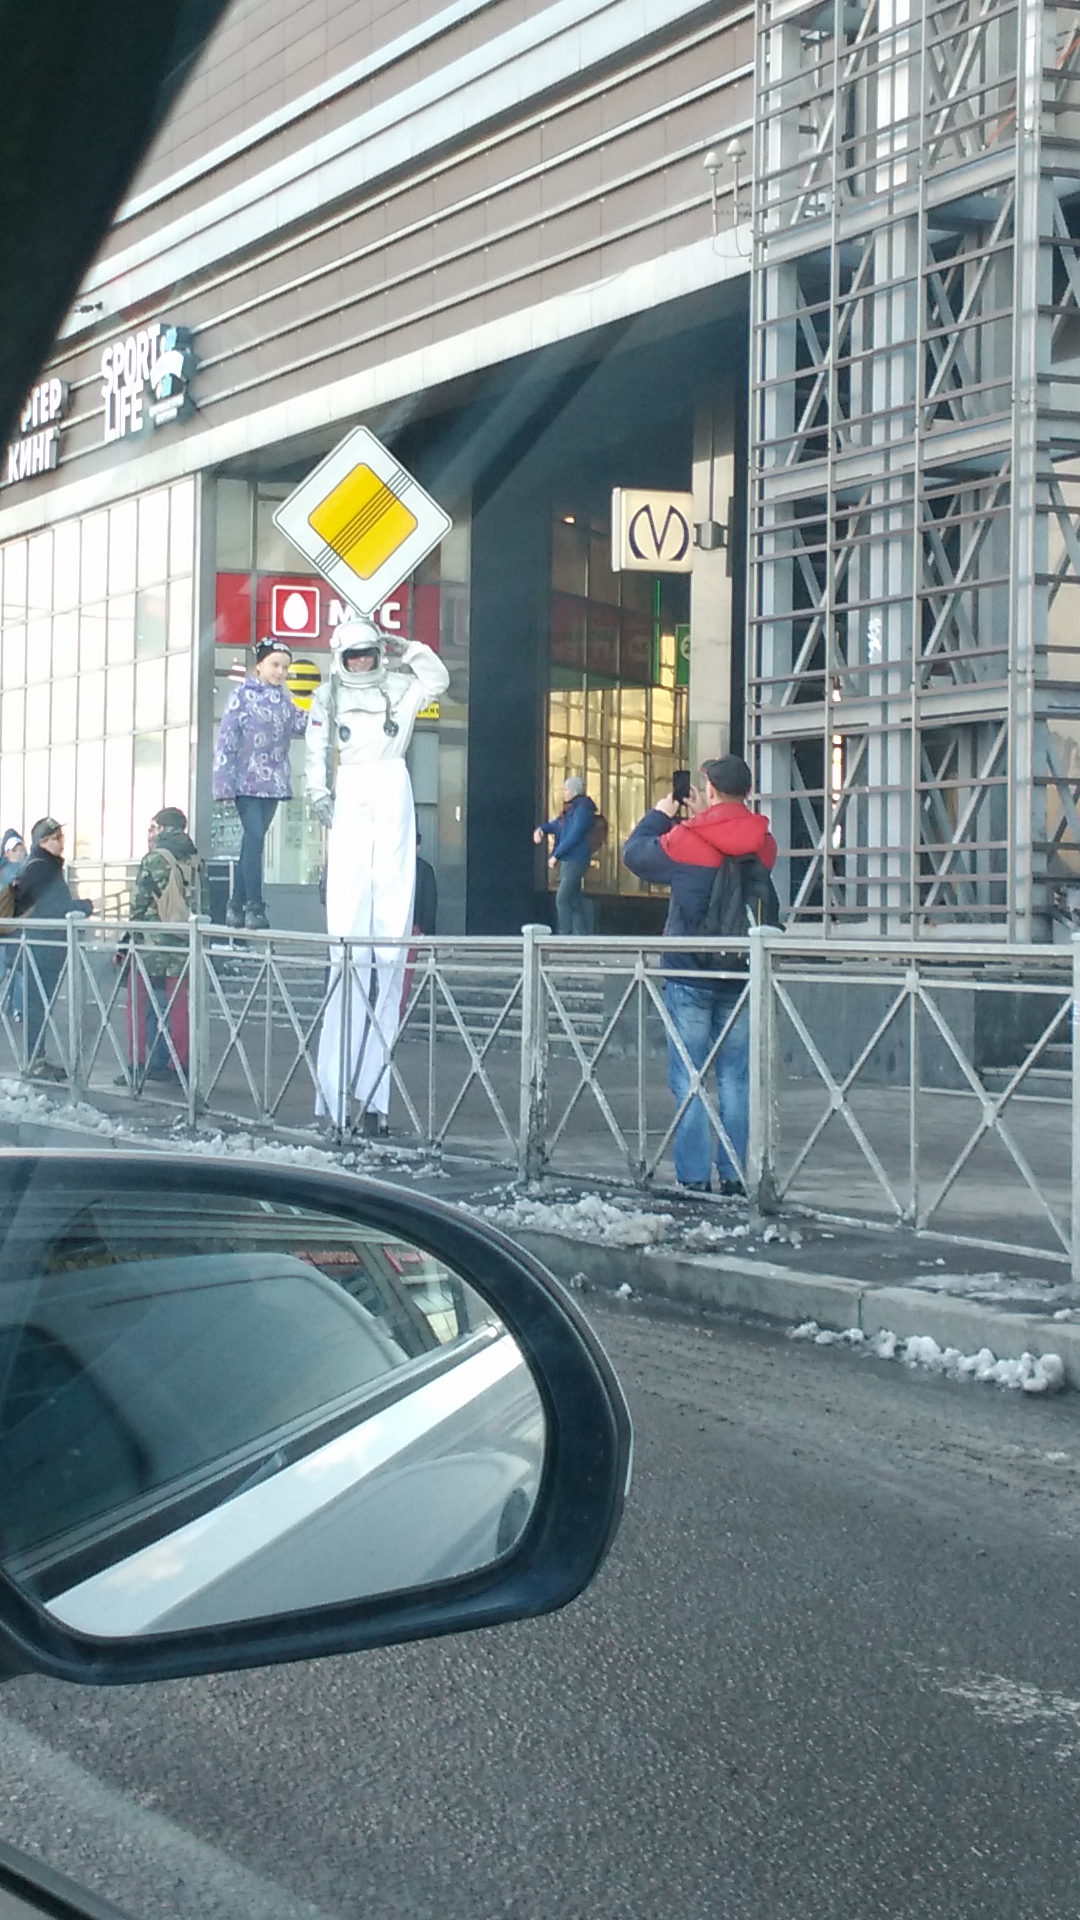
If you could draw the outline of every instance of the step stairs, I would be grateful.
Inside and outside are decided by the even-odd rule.
[[[481,974],[454,976],[452,971],[446,985],[473,1044],[482,1044],[499,1025],[494,1045],[519,1046],[522,1026],[520,994],[499,1024],[519,976],[516,970],[493,968]],[[600,1040],[605,1027],[603,983],[601,979],[570,987],[560,979],[557,991],[579,1041],[587,1046]],[[217,978],[232,1015],[241,1013],[259,966],[258,961],[244,953],[225,950],[215,955]],[[323,994],[322,974],[293,972],[286,968],[284,974],[295,1015],[306,1032],[316,1019]],[[450,1039],[460,1031],[441,989],[436,994],[435,1032]],[[549,1010],[549,1040],[557,1048],[569,1048],[572,1044],[556,1011]],[[290,1033],[292,1026],[278,991],[274,992],[273,1027]],[[426,1033],[428,1016],[426,1001],[413,1014],[410,1030],[417,1038]],[[255,1027],[264,1018],[265,1000],[257,993],[248,1016]]]
[[[1069,1102],[1072,1095],[1072,1046],[1068,1040],[1050,1042],[1043,1048],[1036,1064],[1029,1069],[1017,1089],[1017,1095]],[[983,1068],[980,1076],[987,1091],[992,1094],[1003,1092],[1016,1072],[1016,1066]]]

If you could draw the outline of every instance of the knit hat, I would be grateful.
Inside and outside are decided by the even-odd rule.
[[[703,762],[702,770],[709,782],[716,791],[736,797],[744,797],[751,789],[753,782],[752,772],[747,762],[738,755],[728,754],[719,758]]]
[[[187,825],[187,817],[181,809],[174,807],[163,807],[153,817],[153,822],[164,831],[186,831]]]
[[[256,664],[260,664],[273,653],[283,653],[291,661],[293,657],[292,649],[286,642],[273,638],[263,638],[257,642],[254,651]]]
[[[31,845],[36,848],[42,841],[52,837],[63,829],[61,823],[51,816],[47,816],[34,823],[31,832]]]

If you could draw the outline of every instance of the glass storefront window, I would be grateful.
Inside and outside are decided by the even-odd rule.
[[[53,537],[51,530],[29,539],[27,553],[27,581],[28,611],[31,618],[51,613],[53,605],[53,588],[52,569]]]
[[[87,518],[82,525],[80,599],[83,604],[104,600],[108,589],[108,513],[99,513]]]
[[[51,619],[35,618],[28,622],[26,633],[27,646],[26,677],[29,682],[47,682],[51,672]]]
[[[110,596],[132,593],[136,583],[136,568],[138,509],[137,500],[128,500],[110,509],[108,582]]]
[[[674,768],[685,763],[687,735],[687,692],[675,684],[675,630],[687,618],[688,586],[684,577],[612,573],[608,526],[577,512],[557,515],[552,529],[552,601],[547,739],[548,807],[553,818],[562,806],[562,784],[568,774],[581,774],[609,826],[608,842],[589,871],[587,885],[594,891],[627,894],[649,891],[619,862],[619,847],[656,794],[669,785]]]
[[[137,730],[152,728],[165,716],[165,663],[162,659],[143,662],[137,666],[135,676],[135,725]]]
[[[10,755],[21,754],[24,744],[24,727],[25,693],[22,688],[15,688],[4,694],[0,707],[0,753],[10,765]]]
[[[104,735],[105,705],[105,673],[100,671],[81,674],[79,682],[79,733],[85,739],[96,739]]]
[[[4,688],[17,688],[25,683],[26,671],[26,630],[23,624],[4,624],[0,649],[0,674]]]
[[[80,524],[76,521],[57,527],[54,532],[54,608],[62,612],[77,607],[80,597]]]
[[[194,482],[187,480],[6,546],[0,554],[0,812],[2,823],[28,830],[34,819],[51,812],[65,822],[71,855],[78,861],[130,862],[145,851],[147,818],[165,803],[190,806],[192,610],[194,555]]]
[[[165,654],[167,637],[166,594],[163,587],[152,589],[141,588],[135,597],[134,640],[135,654],[139,660],[154,658]]]
[[[51,739],[54,745],[75,742],[77,730],[78,684],[74,674],[54,681],[52,690],[51,727]],[[57,813],[59,819],[68,816]]]
[[[107,652],[110,665],[131,661],[134,657],[135,645],[135,599],[133,595],[125,595],[110,599],[108,604],[107,625]]]
[[[5,625],[10,620],[24,621],[26,612],[27,568],[27,549],[25,541],[12,543],[3,554],[3,595],[2,612]]]
[[[169,498],[165,491],[159,491],[142,497],[138,504],[138,540],[136,574],[137,584],[141,587],[151,586],[165,581],[168,575]]]

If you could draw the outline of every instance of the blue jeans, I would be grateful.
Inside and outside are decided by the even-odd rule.
[[[680,1183],[705,1185],[710,1181],[714,1140],[716,1169],[721,1180],[742,1180],[745,1171],[748,1131],[749,1014],[744,1003],[714,1060],[718,1112],[739,1164],[735,1164],[716,1133],[701,1099],[694,1097],[677,1123],[674,1140],[675,1176]],[[734,981],[700,985],[669,978],[663,994],[668,1015],[695,1070],[703,1065],[744,990],[741,982]],[[669,1088],[680,1105],[690,1088],[690,1074],[674,1041],[669,1038]]]
[[[263,854],[265,838],[279,804],[277,800],[239,794],[234,800],[242,828],[241,850],[234,872],[232,906],[240,911],[246,906],[263,907]]]
[[[556,896],[556,909],[557,931],[560,935],[585,935],[591,931],[590,904],[582,894],[582,883],[589,864],[589,855],[583,859],[560,862],[560,875]]]

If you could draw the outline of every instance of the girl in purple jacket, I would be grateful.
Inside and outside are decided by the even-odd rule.
[[[234,801],[243,830],[240,854],[234,868],[233,893],[226,911],[226,924],[233,928],[266,929],[269,925],[263,900],[263,854],[265,837],[280,801],[292,798],[289,752],[292,740],[305,734],[308,717],[293,704],[284,683],[293,657],[290,648],[280,641],[265,638],[256,645],[254,667],[243,683],[229,694],[220,723],[213,765],[214,799]]]

